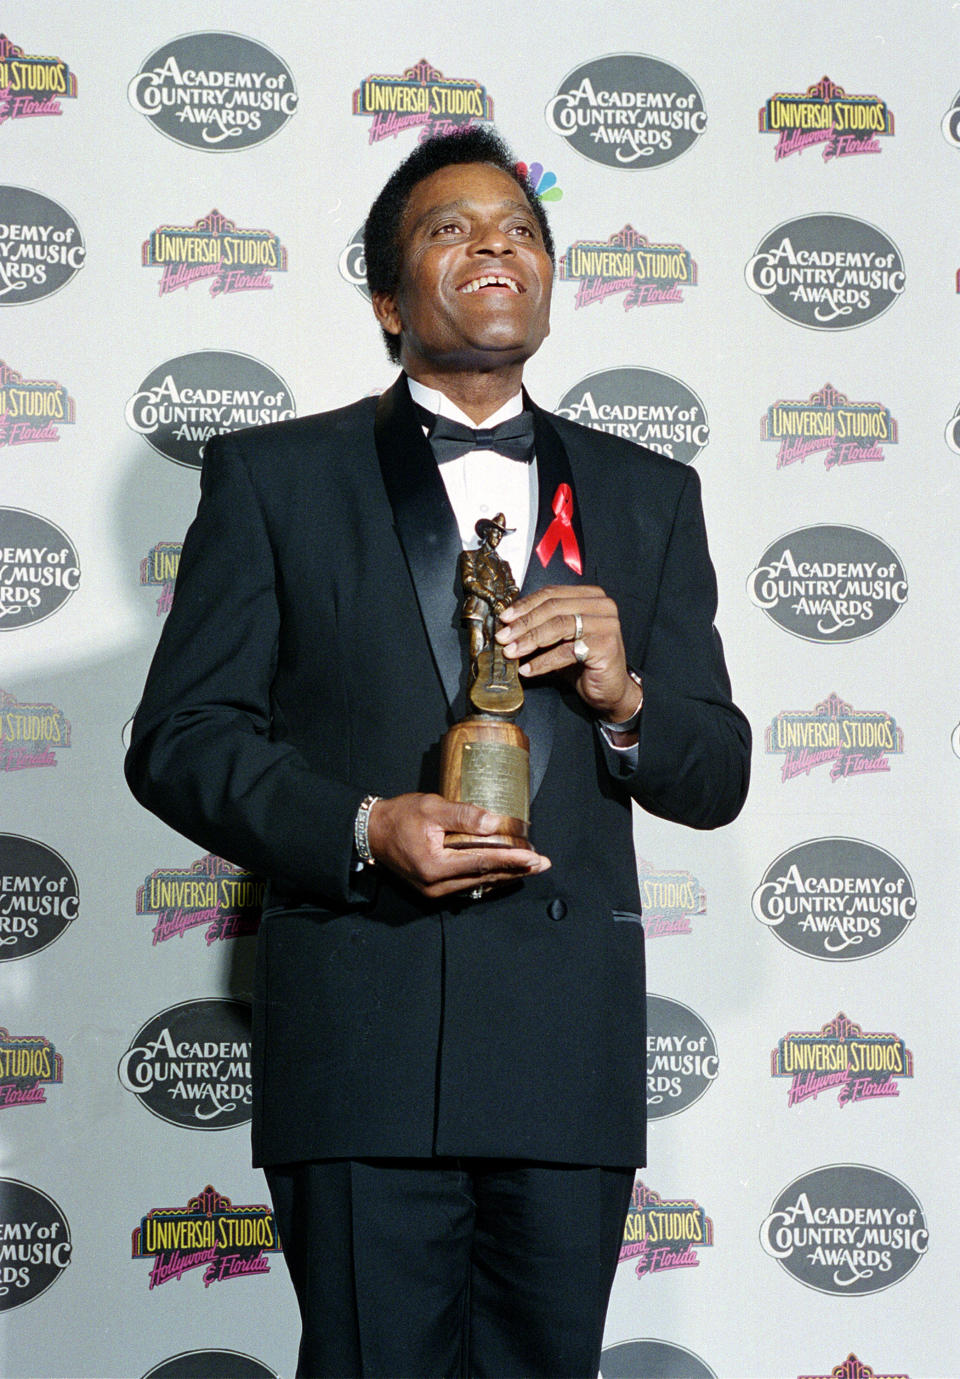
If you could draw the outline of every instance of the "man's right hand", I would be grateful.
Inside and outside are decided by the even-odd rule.
[[[446,835],[454,833],[493,835],[505,830],[506,820],[475,805],[451,802],[436,794],[413,793],[377,800],[371,807],[368,826],[368,842],[373,858],[432,899],[516,880],[545,871],[551,866],[550,860],[528,848],[447,848]]]

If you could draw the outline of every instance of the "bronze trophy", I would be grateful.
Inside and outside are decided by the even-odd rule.
[[[440,793],[449,800],[473,803],[510,820],[506,831],[494,835],[447,834],[447,847],[529,847],[529,740],[513,721],[525,699],[516,661],[506,660],[494,634],[500,625],[499,614],[520,595],[509,564],[495,553],[502,537],[510,533],[500,512],[492,519],[480,519],[474,528],[482,543],[478,549],[461,552],[459,570],[464,595],[460,620],[468,626],[470,665],[468,699],[475,711],[449,729],[442,742]]]

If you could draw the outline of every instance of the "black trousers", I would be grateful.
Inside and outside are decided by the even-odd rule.
[[[266,1169],[286,1259],[299,1300],[303,1325],[297,1379],[594,1379],[598,1372],[604,1321],[635,1170],[506,1160],[446,1159],[438,1160],[343,1160],[308,1162]]]

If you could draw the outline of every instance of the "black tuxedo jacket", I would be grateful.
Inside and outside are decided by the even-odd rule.
[[[521,722],[532,742],[532,839],[553,869],[477,901],[429,903],[384,869],[353,869],[352,826],[362,796],[436,789],[440,738],[464,710],[457,527],[403,377],[388,392],[337,411],[216,438],[207,448],[198,513],[185,541],[173,602],[135,722],[126,775],[139,800],[199,845],[269,878],[259,942],[255,997],[254,1158],[266,1164],[322,1157],[469,1155],[620,1165],[644,1160],[645,1044],[642,928],[631,824],[631,797],[652,813],[703,829],[726,823],[739,812],[748,778],[749,729],[731,699],[714,617],[715,582],[707,551],[695,471],[642,448],[534,410],[539,488],[538,543],[549,525],[558,485],[570,484],[584,581],[601,585],[618,603],[629,663],[643,674],[645,696],[636,769],[622,770],[601,741],[590,712],[564,683],[530,684]],[[523,589],[576,580],[557,547],[545,570],[534,553]]]

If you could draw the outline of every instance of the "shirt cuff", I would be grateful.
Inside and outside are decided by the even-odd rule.
[[[604,755],[609,769],[614,776],[625,776],[633,773],[637,768],[639,757],[639,741],[625,746],[615,745],[605,725],[600,722],[596,722]]]

